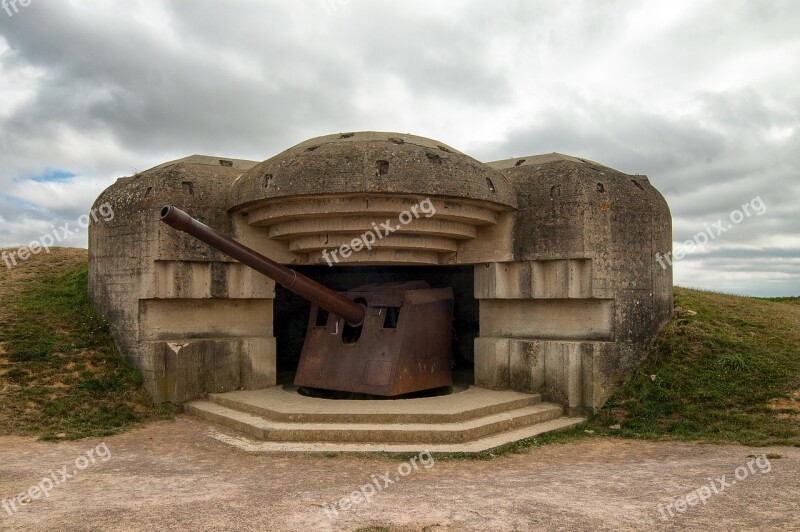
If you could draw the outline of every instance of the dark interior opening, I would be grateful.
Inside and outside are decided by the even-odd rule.
[[[384,329],[391,328],[393,329],[397,327],[400,311],[400,307],[387,307],[384,309],[385,313],[385,317],[383,327]]]
[[[324,309],[318,309],[315,326],[318,327],[325,327],[327,324],[329,316],[329,312]]]
[[[343,322],[342,341],[345,344],[353,344],[357,343],[361,335],[363,324],[355,326],[351,325],[345,320],[340,320]],[[367,304],[366,300],[359,298],[354,300],[363,307],[366,308]]]
[[[453,351],[455,365],[454,380],[464,384],[473,384],[473,342],[479,331],[478,318],[478,301],[473,298],[473,266],[339,266],[331,267],[323,266],[292,266],[299,272],[337,291],[342,291],[364,285],[382,283],[421,280],[428,282],[432,288],[452,287],[454,292]],[[278,385],[292,384],[298,364],[309,320],[310,303],[277,284],[274,311],[274,334],[276,338]],[[385,328],[396,327],[399,316],[399,307],[386,307]],[[320,311],[313,326],[325,326],[329,317],[327,312]]]

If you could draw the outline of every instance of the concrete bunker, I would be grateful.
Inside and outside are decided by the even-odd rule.
[[[98,198],[98,203],[111,202],[117,215],[112,222],[90,227],[90,294],[97,308],[107,316],[119,348],[143,374],[146,387],[157,400],[180,404],[212,393],[270,388],[294,369],[300,333],[307,320],[307,308],[269,280],[186,235],[177,233],[157,221],[161,206],[172,202],[210,226],[267,256],[340,290],[367,283],[397,281],[421,276],[434,286],[449,284],[455,292],[454,343],[457,365],[477,387],[539,394],[573,414],[596,410],[644,356],[671,312],[672,270],[662,268],[652,257],[671,249],[671,220],[666,202],[645,176],[628,175],[590,161],[559,154],[535,155],[484,164],[438,141],[395,133],[358,132],[315,138],[295,146],[261,163],[203,156],[187,157],[117,181]],[[353,242],[386,220],[402,228],[355,252]],[[396,222],[425,200],[435,207],[435,214]],[[337,259],[330,267],[324,253],[339,249]]]

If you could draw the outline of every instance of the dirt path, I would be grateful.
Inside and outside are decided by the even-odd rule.
[[[73,478],[54,487],[48,497],[33,501],[11,515],[0,509],[0,529],[29,530],[150,530],[173,529],[218,530],[354,530],[372,526],[400,530],[599,530],[684,528],[726,530],[800,530],[800,448],[757,448],[664,442],[660,443],[602,439],[549,446],[489,461],[438,460],[427,469],[422,466],[363,502],[328,519],[323,507],[374,481],[389,471],[394,479],[402,460],[377,457],[278,456],[246,453],[210,437],[215,427],[182,415],[174,422],[163,422],[104,440],[112,457],[103,462],[104,451],[95,451],[95,460]],[[0,500],[31,488],[52,471],[58,480],[63,465],[72,473],[78,458],[103,441],[91,440],[54,444],[4,436],[0,440]],[[692,507],[668,520],[661,520],[658,509],[726,474],[726,483],[735,479],[735,468],[747,465],[749,455],[769,452],[782,456],[769,459],[769,473],[762,473],[756,464],[744,479]]]

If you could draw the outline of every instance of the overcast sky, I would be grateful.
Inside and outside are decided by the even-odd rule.
[[[675,247],[722,219],[727,230],[674,264],[677,284],[751,295],[799,295],[800,286],[800,3],[791,1],[432,1],[320,0],[298,1],[163,1],[35,0],[0,11],[0,246],[24,244],[87,211],[96,196],[116,178],[194,153],[263,160],[309,137],[343,131],[372,130],[406,132],[438,139],[484,161],[556,151],[588,158],[628,173],[646,174],[665,196],[672,210]],[[755,205],[739,223],[730,223],[730,214],[746,203]],[[85,233],[71,239],[70,244],[85,247]]]

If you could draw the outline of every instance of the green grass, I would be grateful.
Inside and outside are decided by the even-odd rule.
[[[777,297],[765,298],[766,300],[776,302],[800,303],[800,296],[794,296],[792,297]]]
[[[675,292],[676,314],[660,336],[648,360],[637,368],[626,386],[613,395],[600,413],[590,423],[594,428],[605,430],[610,425],[621,424],[619,435],[638,438],[666,438],[761,445],[777,444],[800,445],[800,319],[800,307],[791,304],[677,288]]]
[[[169,417],[169,411],[154,405],[141,387],[141,377],[127,363],[115,347],[106,322],[91,306],[87,293],[87,267],[78,263],[57,274],[35,275],[16,281],[14,288],[3,300],[4,308],[0,338],[4,352],[0,357],[0,402],[4,405],[0,417],[0,434],[36,435],[43,439],[71,439],[114,434],[144,421]]]

